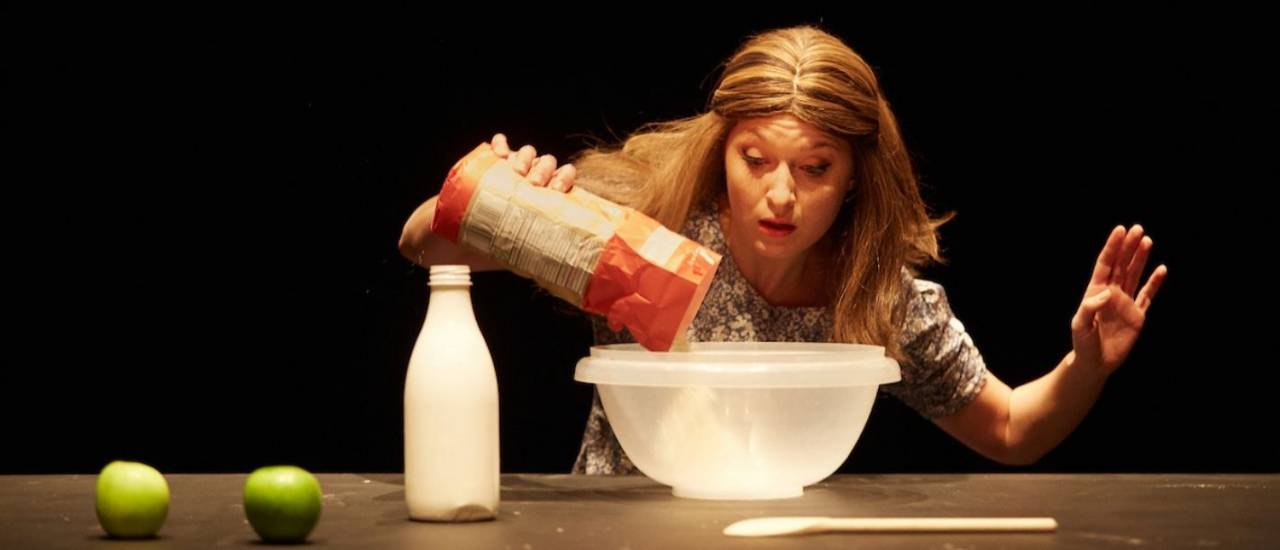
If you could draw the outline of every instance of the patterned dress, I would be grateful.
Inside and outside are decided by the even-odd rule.
[[[915,278],[903,271],[904,296],[908,303],[901,338],[902,351],[907,360],[900,364],[902,381],[881,387],[929,419],[953,414],[976,397],[985,384],[985,363],[960,321],[952,314],[942,287],[936,283]],[[831,342],[833,318],[830,307],[783,307],[770,305],[740,273],[729,250],[714,205],[707,204],[692,211],[682,234],[722,254],[723,259],[701,307],[686,333],[689,342],[759,341]],[[596,392],[578,456],[572,473],[609,475],[639,473],[619,445]],[[601,317],[592,317],[596,345],[635,342],[628,331],[612,332]]]

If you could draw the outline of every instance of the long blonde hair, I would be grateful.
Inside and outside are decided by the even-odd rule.
[[[936,229],[950,217],[931,218],[920,195],[917,179],[892,112],[868,63],[836,37],[808,26],[775,30],[751,37],[727,62],[705,113],[688,118],[644,125],[618,147],[597,147],[584,151],[573,161],[578,170],[577,185],[648,214],[673,230],[680,231],[695,204],[725,196],[724,147],[729,130],[738,119],[787,113],[825,132],[848,140],[853,149],[854,179],[851,200],[846,202],[828,232],[835,253],[830,263],[834,282],[829,297],[834,317],[833,340],[883,345],[891,356],[901,359],[898,338],[902,319],[903,269],[913,274],[929,262],[940,261]]]

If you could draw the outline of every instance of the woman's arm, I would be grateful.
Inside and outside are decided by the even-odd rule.
[[[934,420],[942,429],[977,452],[1002,463],[1023,465],[1033,463],[1059,444],[1077,427],[1096,401],[1108,377],[1127,358],[1144,324],[1147,311],[1167,274],[1166,266],[1157,267],[1139,292],[1137,288],[1153,243],[1139,225],[1126,231],[1120,226],[1113,230],[1096,263],[1090,283],[1071,325],[1073,348],[1049,374],[1012,390],[988,371],[986,385],[974,400],[954,414]]]
[[[1034,463],[1059,444],[1079,425],[1101,393],[1106,378],[1097,368],[1075,363],[1074,353],[1069,353],[1051,373],[1012,390],[988,370],[986,384],[973,401],[952,415],[933,420],[939,427],[972,449],[997,462],[1012,465],[1026,465]]]
[[[503,269],[502,265],[484,256],[466,250],[431,232],[431,227],[436,207],[437,197],[432,197],[417,208],[406,223],[399,241],[399,249],[402,255],[411,261],[423,267],[434,265],[450,264],[454,265],[463,264],[469,265],[472,271],[490,271]]]

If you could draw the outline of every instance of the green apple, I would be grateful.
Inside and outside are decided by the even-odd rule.
[[[317,524],[322,508],[322,493],[320,485],[316,478],[304,469],[294,466],[269,466],[257,469],[246,480],[244,491],[244,507],[247,518],[255,531],[265,542],[303,542]]]
[[[100,472],[96,486],[96,511],[101,526],[111,537],[126,538],[142,538],[155,536],[166,520],[170,498],[169,488],[163,475],[151,466],[137,462],[113,461]]]

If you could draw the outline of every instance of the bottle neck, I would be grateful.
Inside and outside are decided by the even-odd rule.
[[[469,265],[432,265],[429,281],[429,286],[431,290],[426,320],[447,324],[461,323],[468,326],[475,326],[476,322],[470,299],[471,282]]]
[[[470,284],[438,284],[431,285],[428,313],[433,310],[448,309],[452,310],[461,309],[471,314]]]

